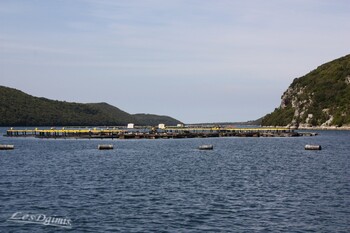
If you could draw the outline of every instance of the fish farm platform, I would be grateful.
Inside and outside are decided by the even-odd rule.
[[[161,129],[148,127],[135,129],[117,128],[112,129],[108,128],[80,129],[64,129],[66,128],[58,129],[54,128],[48,129],[14,129],[12,128],[6,131],[5,137],[25,137],[48,138],[68,138],[85,139],[102,138],[117,139],[143,139],[192,138],[221,137],[285,137],[308,136],[315,136],[307,134],[295,132],[294,130],[287,128],[232,128],[210,127],[166,127]]]

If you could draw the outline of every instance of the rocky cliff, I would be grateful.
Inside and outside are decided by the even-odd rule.
[[[348,55],[324,64],[302,77],[296,78],[282,96],[280,106],[273,112],[265,116],[262,121],[262,125],[267,126],[290,126],[299,127],[322,126],[341,126],[350,125],[350,55]]]

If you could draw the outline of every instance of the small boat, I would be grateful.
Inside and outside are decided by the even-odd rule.
[[[201,145],[201,147],[200,145],[198,149],[201,150],[213,150],[213,145]]]

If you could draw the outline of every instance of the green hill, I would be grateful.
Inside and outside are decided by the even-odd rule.
[[[0,126],[95,126],[118,125],[125,125],[129,123],[134,123],[138,125],[147,125],[151,122],[156,124],[163,123],[173,125],[180,123],[180,121],[166,116],[148,115],[145,116],[138,114],[134,116],[115,107],[106,103],[93,103],[85,104],[51,100],[44,98],[40,98],[29,95],[21,91],[11,88],[0,86]]]
[[[181,122],[171,117],[167,116],[163,116],[151,114],[134,114],[133,117],[137,120],[134,122],[142,122],[143,125],[148,125],[152,126],[153,125],[157,125],[161,122],[165,124],[166,125],[170,125],[174,126],[178,124],[181,124]]]
[[[302,77],[296,78],[284,93],[281,98],[282,99],[280,107],[275,109],[275,111],[265,116],[262,121],[262,125],[267,126],[294,126],[298,127],[319,126],[341,126],[350,124],[350,55],[348,55],[324,64]]]

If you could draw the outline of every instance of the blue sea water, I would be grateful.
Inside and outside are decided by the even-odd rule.
[[[0,137],[0,144],[15,144],[15,151],[0,151],[0,232],[350,232],[350,131],[321,131],[318,137],[281,138],[218,138],[196,139],[130,140],[94,140],[14,138]],[[70,219],[71,229],[48,225],[9,221],[12,215],[19,212],[23,214],[53,216]],[[304,151],[305,144],[322,144],[322,151]],[[214,144],[214,151],[198,151],[197,147],[203,144]],[[114,150],[104,151],[97,150],[98,144],[114,144]],[[0,128],[1,134],[5,133],[6,128]]]

